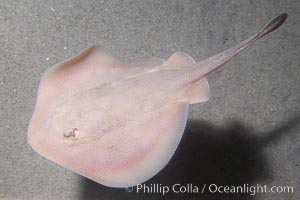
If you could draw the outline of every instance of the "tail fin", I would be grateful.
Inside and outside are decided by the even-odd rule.
[[[260,38],[273,31],[277,29],[284,23],[287,18],[287,15],[288,14],[284,13],[278,16],[270,22],[263,28],[262,29],[258,34],[259,34],[258,38]]]
[[[189,82],[194,82],[201,79],[203,77],[213,71],[214,71],[219,68],[225,64],[232,58],[238,54],[241,51],[260,38],[273,31],[280,27],[283,24],[287,17],[287,13],[283,13],[271,21],[259,31],[258,32],[239,44],[233,47],[218,54],[201,61],[196,63],[189,68],[189,71],[185,71],[188,73],[189,77]]]

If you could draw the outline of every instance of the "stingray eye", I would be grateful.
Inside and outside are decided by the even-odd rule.
[[[78,135],[79,131],[77,128],[74,128],[68,132],[64,133],[64,137],[70,137],[74,138]]]

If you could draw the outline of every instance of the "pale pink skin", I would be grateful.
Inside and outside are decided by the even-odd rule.
[[[38,96],[34,113],[29,126],[28,136],[30,145],[41,155],[67,168],[104,185],[115,187],[128,187],[144,182],[159,172],[169,161],[173,155],[181,139],[186,123],[189,104],[207,101],[210,95],[208,83],[204,76],[223,65],[254,41],[279,27],[286,18],[286,14],[282,14],[271,22],[260,31],[240,44],[214,56],[197,63],[193,59],[183,52],[174,53],[166,62],[160,59],[152,59],[134,62],[129,62],[117,56],[101,45],[94,45],[68,61],[55,65],[45,72],[40,83]]]

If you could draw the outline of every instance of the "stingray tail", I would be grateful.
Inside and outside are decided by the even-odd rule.
[[[275,18],[266,25],[259,31],[258,32],[239,44],[214,56],[208,58],[202,61],[196,63],[189,68],[187,72],[188,73],[189,81],[187,82],[194,82],[200,79],[211,72],[214,71],[219,68],[225,64],[232,58],[237,55],[237,54],[260,38],[275,30],[281,26],[287,18],[287,14],[283,13]]]

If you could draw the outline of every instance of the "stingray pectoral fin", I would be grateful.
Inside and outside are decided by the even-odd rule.
[[[125,60],[114,53],[110,50],[100,44],[96,44],[84,50],[80,53],[72,58],[56,65],[49,70],[47,76],[56,79],[63,76],[64,77],[71,76],[68,78],[74,78],[74,73],[87,71],[91,72],[102,69],[108,67],[118,67],[122,65],[127,60]]]
[[[74,68],[74,66],[81,67],[85,67],[79,64],[85,63],[96,64],[100,66],[107,65],[115,65],[123,63],[126,59],[122,58],[107,48],[99,44],[95,44],[82,51],[82,52],[78,54],[72,58],[62,63],[58,64],[58,66],[55,71],[67,70],[67,68]]]
[[[187,53],[179,51],[171,55],[170,58],[162,65],[166,67],[186,67],[191,65],[195,63],[195,60],[190,56]]]
[[[104,166],[100,164],[94,164],[93,170],[86,168],[83,174],[88,177],[102,184],[113,187],[123,187],[134,186],[137,184],[143,183],[155,175],[165,167],[175,152],[181,139],[186,124],[188,111],[188,102],[182,103],[178,103],[166,106],[169,107],[161,111],[153,119],[144,121],[143,123],[126,130],[123,129],[122,133],[123,137],[117,140],[117,143],[112,143],[113,140],[102,141],[107,145],[114,146],[115,150],[101,156],[103,158],[107,157],[113,164],[106,162]],[[100,154],[96,151],[91,151],[85,159],[98,159]],[[84,162],[78,162],[79,166]],[[99,167],[99,171],[94,169]],[[107,169],[104,172],[103,169]],[[142,116],[140,117],[142,121]]]
[[[45,71],[41,80],[39,88],[39,99],[50,99],[54,98],[57,99],[59,95],[64,95],[64,99],[65,98],[74,94],[74,93],[82,91],[100,84],[106,81],[111,81],[114,77],[116,73],[112,73],[125,66],[127,61],[113,53],[113,52],[101,45],[97,44],[90,47],[86,49],[74,57],[66,61],[53,66]]]
[[[210,91],[209,84],[206,78],[203,78],[199,80],[190,85],[186,91],[185,94],[190,104],[194,104],[204,102],[209,100],[210,96]]]

